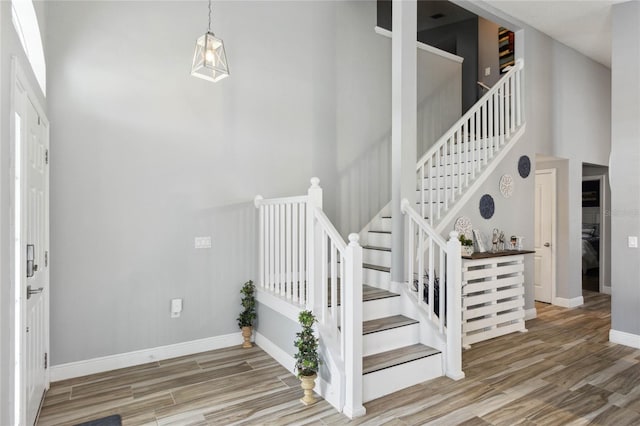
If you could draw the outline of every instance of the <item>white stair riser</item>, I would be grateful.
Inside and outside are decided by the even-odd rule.
[[[363,336],[363,356],[367,356],[419,343],[419,335],[420,325],[418,323],[378,332],[367,334]]]
[[[375,372],[363,375],[363,402],[367,402],[380,397],[417,384],[429,380],[443,376],[442,365],[442,354],[436,354],[434,355],[411,362],[402,364]]]
[[[364,263],[381,266],[390,267],[391,265],[391,251],[386,251],[370,249],[363,249],[363,259]]]
[[[389,272],[380,271],[366,268],[363,268],[363,279],[364,283],[374,286],[386,289],[389,289],[391,277]]]
[[[402,301],[401,297],[387,297],[387,298],[372,300],[364,302],[363,307],[363,321],[367,321],[396,315],[402,314]]]
[[[391,233],[384,233],[368,232],[366,237],[367,239],[367,245],[379,247],[391,248]]]

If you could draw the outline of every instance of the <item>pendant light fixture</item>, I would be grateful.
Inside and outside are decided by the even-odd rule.
[[[223,41],[215,36],[211,29],[211,19],[212,13],[211,0],[208,1],[209,11],[208,31],[197,40],[193,61],[191,75],[214,82],[216,82],[228,76],[229,72]]]

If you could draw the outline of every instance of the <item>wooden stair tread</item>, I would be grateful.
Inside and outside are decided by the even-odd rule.
[[[413,345],[404,347],[385,352],[363,357],[363,375],[371,373],[395,366],[431,356],[440,353],[440,351],[421,344],[415,344]]]
[[[387,234],[391,234],[391,231],[382,231],[372,230],[367,231],[370,233],[376,233]]]
[[[366,249],[373,250],[390,252],[391,250],[391,248],[375,246],[370,246],[366,245],[361,248]]]
[[[390,268],[388,267],[376,265],[371,264],[363,263],[363,268],[375,270],[383,272],[390,272]]]
[[[400,315],[395,315],[388,317],[380,318],[363,322],[363,335],[365,335],[383,331],[406,326],[415,324],[419,323],[417,320]]]
[[[382,299],[387,298],[395,297],[399,297],[401,294],[391,292],[386,290],[365,284],[363,284],[363,302]]]

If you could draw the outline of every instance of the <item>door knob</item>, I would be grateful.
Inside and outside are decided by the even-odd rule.
[[[42,292],[44,288],[42,287],[41,287],[34,289],[31,288],[31,285],[28,285],[27,288],[27,299],[31,299],[30,298],[32,295],[42,293]]]
[[[544,247],[550,247],[551,246],[550,243],[548,243],[548,242],[544,244]]]

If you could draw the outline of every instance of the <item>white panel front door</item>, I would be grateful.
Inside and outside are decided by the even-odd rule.
[[[48,131],[43,118],[27,98],[25,104],[26,122],[23,128],[23,155],[24,175],[26,179],[23,199],[25,235],[25,268],[26,280],[22,295],[26,299],[24,316],[25,320],[24,340],[25,350],[22,362],[24,362],[24,382],[26,390],[26,424],[30,425],[34,424],[43,395],[48,385],[46,376],[48,344],[48,316],[49,282],[48,253],[49,249],[48,190]]]
[[[555,281],[553,263],[554,249],[553,245],[554,241],[556,214],[556,183],[555,170],[538,170],[535,177],[535,230],[534,243],[535,247],[534,268],[534,278],[535,300],[547,303],[552,303]]]

